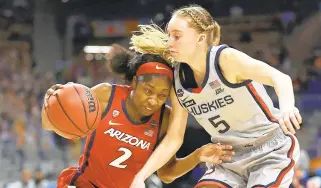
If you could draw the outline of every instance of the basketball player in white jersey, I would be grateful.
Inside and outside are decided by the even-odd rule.
[[[171,94],[172,110],[168,132],[162,142],[136,177],[131,188],[143,186],[143,180],[166,163],[170,157],[178,150],[182,142],[188,112],[194,116],[199,123],[212,137],[213,143],[222,143],[232,145],[236,153],[231,162],[215,166],[211,165],[212,161],[208,159],[208,169],[196,187],[231,187],[235,188],[270,187],[288,188],[291,183],[293,175],[293,167],[299,156],[299,146],[295,135],[295,129],[299,129],[302,119],[298,110],[295,105],[292,83],[290,77],[262,62],[252,58],[241,52],[224,45],[218,45],[220,37],[220,27],[206,10],[201,7],[193,5],[181,8],[174,12],[167,29],[169,37],[154,26],[141,26],[142,34],[132,38],[133,49],[147,53],[157,53],[166,57],[170,56],[177,62],[185,62],[174,64],[174,84],[175,94]],[[264,89],[263,84],[274,87],[279,99],[280,109],[274,108],[270,98]]]

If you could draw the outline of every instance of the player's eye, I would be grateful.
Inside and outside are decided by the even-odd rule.
[[[160,98],[163,100],[163,99],[167,98],[167,95],[165,94],[160,94],[159,97]]]
[[[145,89],[145,94],[150,95],[152,94],[152,91],[149,89]]]
[[[178,35],[171,35],[170,37],[174,39],[175,40],[177,40],[181,37]]]

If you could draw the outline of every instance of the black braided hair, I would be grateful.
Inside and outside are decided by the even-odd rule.
[[[139,67],[145,63],[152,62],[158,62],[168,66],[169,67],[171,67],[170,64],[158,55],[148,54],[135,53],[128,50],[117,44],[113,44],[112,49],[110,53],[110,68],[112,72],[118,74],[123,75],[126,80],[128,81],[132,81],[134,76],[136,75],[136,71],[137,71]]]

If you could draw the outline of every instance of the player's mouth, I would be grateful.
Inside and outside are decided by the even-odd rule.
[[[173,55],[177,54],[178,52],[174,50],[169,50],[170,54]]]
[[[148,116],[154,113],[155,109],[154,111],[153,108],[146,106],[142,106],[142,113],[147,116]]]
[[[151,111],[152,113],[153,109],[146,106],[145,105],[145,109],[148,111]]]

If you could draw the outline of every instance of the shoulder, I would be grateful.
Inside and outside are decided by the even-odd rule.
[[[113,85],[112,85],[108,83],[101,83],[91,88],[91,90],[96,96],[99,100],[100,102],[104,101],[104,102],[108,101],[111,95],[113,89]]]
[[[210,46],[208,50],[208,52],[212,54],[216,54],[221,55],[221,52],[225,51],[227,49],[233,49],[231,48],[227,45],[225,44],[221,44],[223,45],[214,46]]]
[[[228,47],[229,48],[225,48],[221,51],[220,56],[220,61],[229,61],[231,63],[235,63],[239,62],[243,60],[247,60],[251,57],[249,56],[243,52],[238,50],[234,48]]]
[[[224,70],[228,70],[230,72],[238,72],[240,62],[241,63],[245,58],[246,60],[247,55],[240,51],[236,49],[228,47],[229,48],[225,48],[220,52],[219,61],[219,65],[220,67],[223,71],[224,73]]]
[[[224,60],[223,59],[222,57],[224,57],[228,54],[230,53],[232,48],[225,44],[224,44],[217,46],[213,46],[209,47],[207,57],[207,61],[216,61],[214,62],[219,63]]]
[[[240,51],[237,50],[233,48],[227,47],[223,49],[222,50],[220,54],[220,59],[226,59],[231,58],[236,55],[236,54],[240,52]]]

